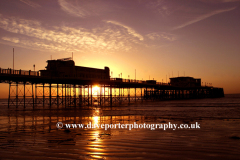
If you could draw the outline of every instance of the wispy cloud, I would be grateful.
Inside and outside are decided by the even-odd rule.
[[[220,0],[225,3],[226,2],[235,2],[240,0]]]
[[[13,17],[5,17],[2,15],[0,15],[0,28],[3,29],[16,35],[12,36],[2,37],[2,40],[14,43],[22,44],[22,47],[26,46],[30,47],[29,44],[35,49],[39,48],[44,49],[56,51],[84,51],[89,50],[93,52],[103,51],[108,52],[112,52],[121,50],[126,51],[130,50],[133,46],[141,40],[143,40],[143,36],[142,36],[129,27],[123,27],[127,30],[127,34],[124,30],[117,27],[106,25],[100,28],[89,29],[83,28],[74,28],[66,26],[57,27],[53,25],[50,29],[45,27],[38,21],[22,19],[17,18]],[[137,36],[140,40],[136,39]]]
[[[174,41],[178,38],[177,37],[176,35],[164,32],[153,32],[155,33],[150,33],[145,36],[152,40],[161,40],[170,41]]]
[[[84,18],[88,17],[89,16],[98,16],[104,13],[112,11],[115,11],[116,9],[114,2],[110,1],[81,1],[75,0],[77,1],[63,0],[58,0],[58,3],[63,11],[73,16]]]
[[[240,0],[200,0],[200,1],[208,3],[224,3],[235,2],[240,1]]]
[[[31,40],[24,38],[13,37],[7,36],[9,37],[3,37],[0,39],[0,43],[8,45],[13,45],[14,42],[14,46],[30,49],[42,51],[47,51],[45,50],[52,51],[66,51],[66,47],[63,45],[58,44],[46,43],[42,41],[38,40]],[[80,51],[78,50],[70,50],[73,51]]]
[[[173,9],[170,9],[171,7],[172,6],[168,5],[167,1],[161,0],[157,0],[155,1],[144,1],[146,4],[146,8],[151,9],[151,11],[159,14],[163,17],[166,17],[170,15],[172,11],[171,10]]]
[[[230,11],[235,9],[237,7],[233,7],[233,8],[224,9],[220,10],[216,10],[206,14],[199,16],[192,20],[178,26],[173,28],[173,30],[174,30],[186,27],[187,26],[195,23],[210,17],[221,13]]]
[[[108,23],[112,23],[112,24],[120,26],[124,28],[128,31],[128,33],[134,36],[135,37],[140,38],[138,39],[142,41],[143,40],[144,40],[143,36],[138,33],[133,29],[132,28],[127,26],[115,21],[105,21]]]
[[[160,48],[165,46],[165,47],[169,45],[173,42],[179,39],[179,37],[177,35],[166,32],[153,32],[145,35],[146,39],[144,42],[144,46],[146,46],[148,48]]]
[[[15,37],[2,37],[2,41],[3,40],[15,43],[19,43],[19,39]]]
[[[76,6],[73,4],[69,3],[69,1],[63,0],[58,0],[58,2],[61,7],[61,9],[71,15],[75,16],[84,17],[89,14],[84,8],[77,6]]]
[[[40,7],[42,7],[40,5],[30,0],[19,0],[22,2],[30,6],[35,8]]]

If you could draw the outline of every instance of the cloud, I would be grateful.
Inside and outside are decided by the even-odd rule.
[[[235,2],[240,1],[240,0],[200,0],[200,1],[208,3],[224,3]]]
[[[76,1],[64,0],[58,0],[58,3],[63,11],[73,16],[84,18],[88,17],[89,16],[98,16],[108,12],[112,12],[116,11],[117,8],[120,8],[112,1],[95,1],[97,0],[92,1],[88,0],[84,1],[85,0],[81,1],[75,0]]]
[[[40,5],[30,0],[19,0],[22,2],[34,8],[42,7]]]
[[[135,37],[140,38],[138,39],[142,41],[143,40],[144,40],[143,36],[138,33],[133,29],[132,28],[127,26],[115,21],[105,21],[108,23],[112,23],[112,24],[120,26],[126,29],[127,29],[128,33],[134,36]]]
[[[14,37],[2,37],[3,40],[15,43],[19,43],[19,39]]]
[[[226,2],[235,2],[240,0],[223,0],[221,1],[225,3]]]
[[[157,0],[155,1],[144,1],[145,4],[146,2],[146,8],[147,8],[154,12],[154,13],[158,13],[159,14],[163,17],[166,17],[170,15],[172,11],[171,5],[167,4],[170,2],[162,0]],[[142,1],[141,3],[143,3]]]
[[[221,13],[230,11],[235,9],[237,7],[233,7],[233,8],[218,10],[213,11],[209,13],[199,16],[192,20],[178,26],[173,28],[173,30],[174,30],[186,27],[187,26],[195,23],[210,17]]]
[[[73,16],[85,17],[85,16],[89,14],[86,10],[85,11],[82,7],[76,6],[75,5],[68,2],[64,0],[58,0],[59,5],[60,5],[62,10]]]
[[[44,51],[48,50],[55,51],[66,51],[66,47],[64,45],[58,44],[58,45],[51,43],[45,43],[44,41],[36,40],[33,41],[28,39],[15,37],[11,37],[7,36],[9,37],[3,37],[1,38],[3,41],[0,40],[0,43],[8,45],[14,45],[11,43],[15,43],[14,46],[30,49]],[[75,49],[73,50],[70,51],[80,51]]]
[[[43,24],[38,21],[32,20],[21,19],[13,17],[5,17],[0,14],[0,27],[4,30],[13,34],[13,36],[8,36],[2,37],[3,42],[4,41],[15,43],[22,44],[22,47],[31,47],[31,45],[33,49],[43,49],[55,51],[81,51],[102,52],[128,51],[133,48],[134,45],[139,43],[140,40],[143,40],[143,37],[130,28],[125,26],[124,29],[117,27],[106,25],[100,28],[89,29],[78,27],[75,28],[66,26],[54,26],[46,28]],[[136,39],[137,36],[140,39]]]
[[[150,33],[145,36],[147,37],[151,40],[156,40],[171,41],[175,41],[177,38],[177,36],[169,33],[163,32],[153,32],[155,33]]]
[[[148,48],[160,48],[165,46],[165,47],[169,45],[173,42],[179,39],[179,37],[177,35],[165,32],[153,32],[145,35],[146,39],[144,42],[144,46]]]

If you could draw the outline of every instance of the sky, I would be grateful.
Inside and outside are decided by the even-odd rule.
[[[135,79],[135,69],[136,71],[136,79],[141,80],[155,79],[159,82],[164,82],[168,81],[169,77],[186,76],[202,79],[203,84],[207,84],[211,83],[214,87],[223,87],[226,94],[236,93],[240,93],[240,75],[239,71],[240,65],[240,1],[238,0],[50,0],[0,0],[0,68],[13,68],[13,47],[14,49],[14,69],[33,70],[34,63],[37,70],[43,70],[47,64],[46,61],[50,59],[59,59],[73,56],[76,65],[103,69],[106,66],[110,67],[111,77],[118,77],[122,72],[122,78],[128,78]],[[8,84],[0,84],[0,98],[6,98],[8,94]]]

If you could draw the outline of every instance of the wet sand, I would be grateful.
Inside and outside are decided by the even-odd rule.
[[[0,151],[1,159],[238,159],[240,156],[240,98],[233,96],[226,96],[225,98],[213,99],[182,100],[174,101],[153,102],[111,107],[101,107],[97,106],[77,108],[44,108],[38,107],[33,110],[30,106],[24,111],[20,106],[17,110],[14,106],[7,110],[6,104],[2,101],[0,117]],[[90,122],[94,124],[132,124],[135,122],[139,124],[165,124],[169,123],[182,124],[189,124],[199,122],[201,129],[166,129],[168,130],[158,129],[153,130],[147,129],[110,129],[106,130],[102,129],[67,129],[65,128],[59,129],[55,126],[57,122],[69,123],[86,124]]]

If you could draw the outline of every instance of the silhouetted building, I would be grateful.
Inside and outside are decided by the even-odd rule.
[[[152,84],[156,84],[156,80],[146,80],[146,83]]]
[[[46,70],[40,70],[41,74],[41,76],[48,77],[59,77],[64,78],[62,77],[75,78],[84,79],[95,80],[100,79],[98,80],[103,80],[110,79],[109,71],[110,73],[110,71],[108,67],[106,67],[103,69],[92,68],[79,66],[75,66],[75,62],[74,61],[69,59],[70,58],[65,58],[67,59],[49,60],[47,61],[48,65],[47,64]]]
[[[201,79],[196,79],[192,77],[173,77],[175,78],[170,78],[170,84],[171,86],[184,87],[200,87],[201,85]]]

